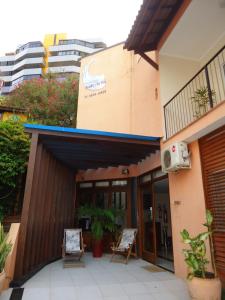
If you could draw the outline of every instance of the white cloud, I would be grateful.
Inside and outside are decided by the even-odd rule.
[[[10,1],[1,1],[0,8],[0,26],[1,30],[0,43],[0,55],[2,56],[6,52],[11,52],[15,50],[18,45],[31,41],[39,40],[43,41],[44,35],[48,33],[52,33],[63,32],[68,33],[68,38],[78,38],[82,39],[89,38],[99,38],[106,42],[108,46],[122,41],[126,39],[128,35],[143,0],[54,0],[14,0]]]

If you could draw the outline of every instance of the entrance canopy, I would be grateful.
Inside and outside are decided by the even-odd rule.
[[[135,164],[159,149],[159,138],[116,133],[86,130],[49,126],[26,124],[25,131],[32,134],[31,145],[27,173],[18,245],[14,279],[21,284],[32,274],[51,261],[61,257],[63,233],[65,228],[74,228],[76,195],[75,174],[77,170],[81,170],[100,168],[114,166]]]
[[[25,124],[25,131],[31,133],[37,133],[39,142],[58,160],[73,170],[81,170],[110,167],[115,167],[121,165],[126,166],[132,164],[136,164],[158,150],[159,150],[159,137],[155,137],[108,132],[88,130],[51,126],[36,125],[30,124]]]

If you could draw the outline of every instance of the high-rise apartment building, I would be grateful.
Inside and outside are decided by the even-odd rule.
[[[30,42],[17,48],[15,52],[6,54],[6,55],[0,58],[0,94],[3,95],[10,93],[12,91],[22,82],[29,79],[41,77],[47,73],[52,73],[57,74],[57,77],[62,78],[70,74],[76,73],[79,74],[80,70],[80,58],[86,56],[106,47],[106,45],[99,41],[93,41],[91,42],[86,40],[72,39],[67,39],[66,34],[49,34],[45,36],[43,44],[41,41]]]

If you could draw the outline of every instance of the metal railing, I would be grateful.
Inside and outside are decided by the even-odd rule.
[[[171,100],[164,105],[164,114],[166,138],[168,138],[175,134],[205,114],[216,105],[224,100],[225,100],[225,45],[220,51],[216,53],[210,61],[192,78],[184,86]]]

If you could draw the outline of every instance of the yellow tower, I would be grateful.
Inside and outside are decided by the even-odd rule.
[[[55,34],[49,34],[45,35],[44,39],[44,43],[45,53],[45,67],[42,68],[43,74],[45,74],[47,73],[48,65],[49,50],[49,46],[51,46],[58,45],[59,41],[59,40],[63,39],[67,39],[67,34],[65,33],[59,33]]]

